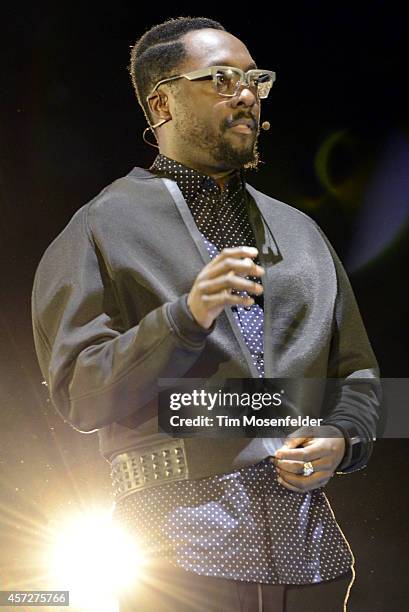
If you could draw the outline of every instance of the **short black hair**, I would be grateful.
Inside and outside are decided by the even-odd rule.
[[[143,34],[135,43],[132,48],[130,65],[128,67],[138,101],[143,110],[149,124],[152,119],[151,113],[146,98],[157,82],[173,75],[175,70],[187,56],[186,48],[180,39],[186,32],[208,28],[226,31],[224,27],[218,22],[204,17],[178,17],[171,18],[160,24],[154,26]]]

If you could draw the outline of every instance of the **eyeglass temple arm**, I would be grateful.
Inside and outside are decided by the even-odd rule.
[[[159,86],[167,82],[172,81],[183,77],[186,75],[178,75],[176,76],[167,78],[160,81],[156,84],[154,88],[148,96],[146,97],[147,102],[156,91]]]

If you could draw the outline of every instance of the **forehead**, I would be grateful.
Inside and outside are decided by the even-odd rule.
[[[257,67],[247,48],[240,40],[228,32],[208,28],[189,32],[182,37],[185,46],[188,53],[188,57],[183,63],[183,70],[190,71],[214,65],[226,65],[238,67],[244,70]]]

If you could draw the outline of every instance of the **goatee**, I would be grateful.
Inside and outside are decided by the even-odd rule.
[[[258,129],[254,142],[251,146],[245,147],[235,146],[221,135],[221,137],[213,152],[214,159],[231,168],[235,168],[256,169],[261,162],[258,150],[258,138],[260,130]]]

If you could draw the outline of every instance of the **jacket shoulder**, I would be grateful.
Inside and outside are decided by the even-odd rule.
[[[125,213],[130,205],[134,209],[138,206],[143,206],[147,198],[151,198],[156,189],[163,189],[160,178],[156,175],[143,168],[135,167],[126,175],[114,181],[104,189],[86,205],[87,209],[87,219],[90,224],[99,220],[97,219],[105,218],[109,219],[112,215],[117,215],[121,212]]]
[[[131,200],[135,202],[139,188],[147,184],[147,179],[152,178],[157,178],[153,174],[142,168],[135,167],[126,175],[115,180],[104,188],[88,202],[76,210],[66,225],[48,246],[40,260],[39,265],[44,263],[46,259],[53,258],[53,254],[57,249],[60,253],[62,249],[66,248],[72,250],[75,245],[75,239],[88,239],[92,245],[91,216],[96,215],[103,214],[109,210],[115,209],[122,204],[127,203]]]

